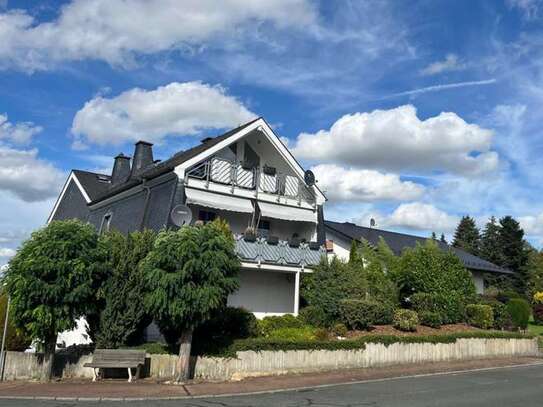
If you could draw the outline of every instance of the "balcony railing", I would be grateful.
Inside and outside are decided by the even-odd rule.
[[[278,173],[274,168],[265,167],[263,168],[245,166],[239,162],[217,157],[211,159],[201,163],[189,170],[187,173],[188,178],[193,178],[202,180],[206,182],[206,188],[212,182],[232,186],[232,193],[237,188],[255,191],[255,195],[262,193],[277,195],[278,202],[282,196],[296,200],[300,203],[304,201],[314,205],[315,197],[312,191],[297,177],[290,175]]]

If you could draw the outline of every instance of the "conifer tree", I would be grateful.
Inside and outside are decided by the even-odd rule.
[[[528,260],[528,250],[524,236],[524,231],[520,226],[519,222],[510,216],[505,216],[499,220],[500,225],[499,242],[503,257],[503,262],[502,266],[514,272],[515,275],[513,283],[517,291],[522,294],[526,292],[528,281],[528,272],[527,268]]]
[[[486,224],[481,237],[480,254],[482,258],[497,265],[502,266],[504,265],[504,261],[502,249],[500,241],[500,232],[501,226],[497,223],[496,219],[493,215]]]
[[[442,232],[440,239],[441,242],[447,244],[447,242],[444,234]]]
[[[460,248],[472,254],[477,255],[479,251],[480,241],[480,234],[474,219],[469,216],[463,216],[458,225],[456,229],[453,242],[453,246]]]

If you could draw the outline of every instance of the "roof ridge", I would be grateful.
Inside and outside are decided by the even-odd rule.
[[[432,240],[437,240],[430,237],[416,236],[418,235],[416,235],[399,232],[386,230],[377,228],[369,227],[358,225],[352,222],[340,222],[325,220],[325,223],[332,223],[342,225],[352,225],[358,228],[361,228],[366,230],[379,231],[397,235],[417,238],[421,239]],[[452,247],[453,246],[447,243],[446,244]]]

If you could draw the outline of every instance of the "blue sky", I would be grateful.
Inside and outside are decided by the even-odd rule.
[[[372,216],[380,227],[428,235],[433,231],[450,236],[459,217],[470,213],[482,226],[490,215],[512,215],[520,219],[532,243],[539,247],[543,240],[542,168],[543,138],[543,2],[538,0],[452,1],[342,1],[270,0],[264,2],[224,1],[124,0],[20,1],[0,0],[0,262],[4,264],[27,233],[44,223],[70,168],[109,171],[113,154],[131,153],[134,140],[145,139],[155,142],[155,154],[159,159],[199,142],[202,136],[218,134],[255,116],[264,116],[308,169],[312,167],[329,198],[326,217],[368,224]]]

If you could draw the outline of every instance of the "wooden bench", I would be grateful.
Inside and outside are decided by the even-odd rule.
[[[138,378],[140,374],[140,369],[145,363],[146,352],[142,350],[104,349],[96,349],[93,354],[92,362],[84,364],[84,367],[89,367],[93,368],[93,381],[97,380],[100,374],[99,369],[110,368],[127,368],[129,377],[128,382],[132,382],[133,378],[132,373],[132,368],[136,369],[136,373],[135,377]]]

